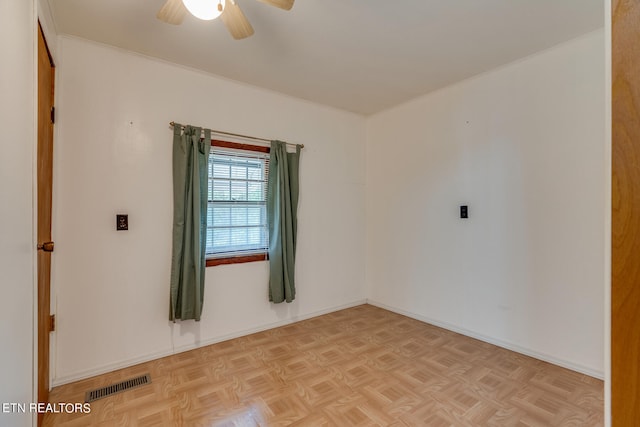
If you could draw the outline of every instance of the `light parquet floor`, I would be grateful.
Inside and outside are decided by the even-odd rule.
[[[140,427],[171,426],[430,426],[434,427],[459,426],[603,426],[603,385],[602,381],[369,305],[362,305],[282,327],[186,352],[56,388],[51,393],[51,402],[83,402],[85,391],[150,372],[152,384],[92,402],[90,414],[46,414],[44,426],[125,426]]]

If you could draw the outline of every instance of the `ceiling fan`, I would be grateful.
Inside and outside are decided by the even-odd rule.
[[[220,17],[234,39],[242,39],[251,36],[254,32],[253,28],[242,11],[234,0],[167,0],[156,15],[159,20],[166,23],[177,25],[181,24],[185,16],[187,11],[199,19],[208,20],[214,19]],[[295,0],[258,0],[264,3],[286,10],[290,10]]]

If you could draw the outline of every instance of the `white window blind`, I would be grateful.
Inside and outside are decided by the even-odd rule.
[[[266,212],[266,203],[269,154],[259,152],[222,148],[213,146],[210,153],[208,167],[209,184],[208,189],[208,220],[206,250],[207,258],[214,258],[265,253],[268,248],[268,230]]]

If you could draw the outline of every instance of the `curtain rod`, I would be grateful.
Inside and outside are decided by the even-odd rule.
[[[245,135],[227,132],[215,130],[211,130],[211,132],[217,134],[237,137],[254,140],[259,141],[267,142],[271,143],[271,140],[263,138],[256,137]],[[169,124],[173,127],[175,126],[175,122],[171,121]],[[294,146],[298,144],[286,143],[288,145],[292,145]],[[304,144],[300,144],[301,148],[304,148]],[[184,129],[185,125],[181,125],[181,128]]]

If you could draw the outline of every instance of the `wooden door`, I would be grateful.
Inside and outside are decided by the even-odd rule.
[[[53,116],[54,82],[55,69],[41,29],[39,26],[38,45],[38,136],[37,159],[37,230],[38,244],[37,259],[38,295],[38,402],[48,402],[49,392],[49,336],[53,326],[50,316],[50,283],[51,261],[53,246],[51,235],[53,135]],[[38,415],[38,426],[42,421],[42,414]]]
[[[612,0],[612,223],[612,278],[611,301],[611,365],[612,371],[611,394],[612,427],[638,426],[640,422],[640,23],[640,0]]]

